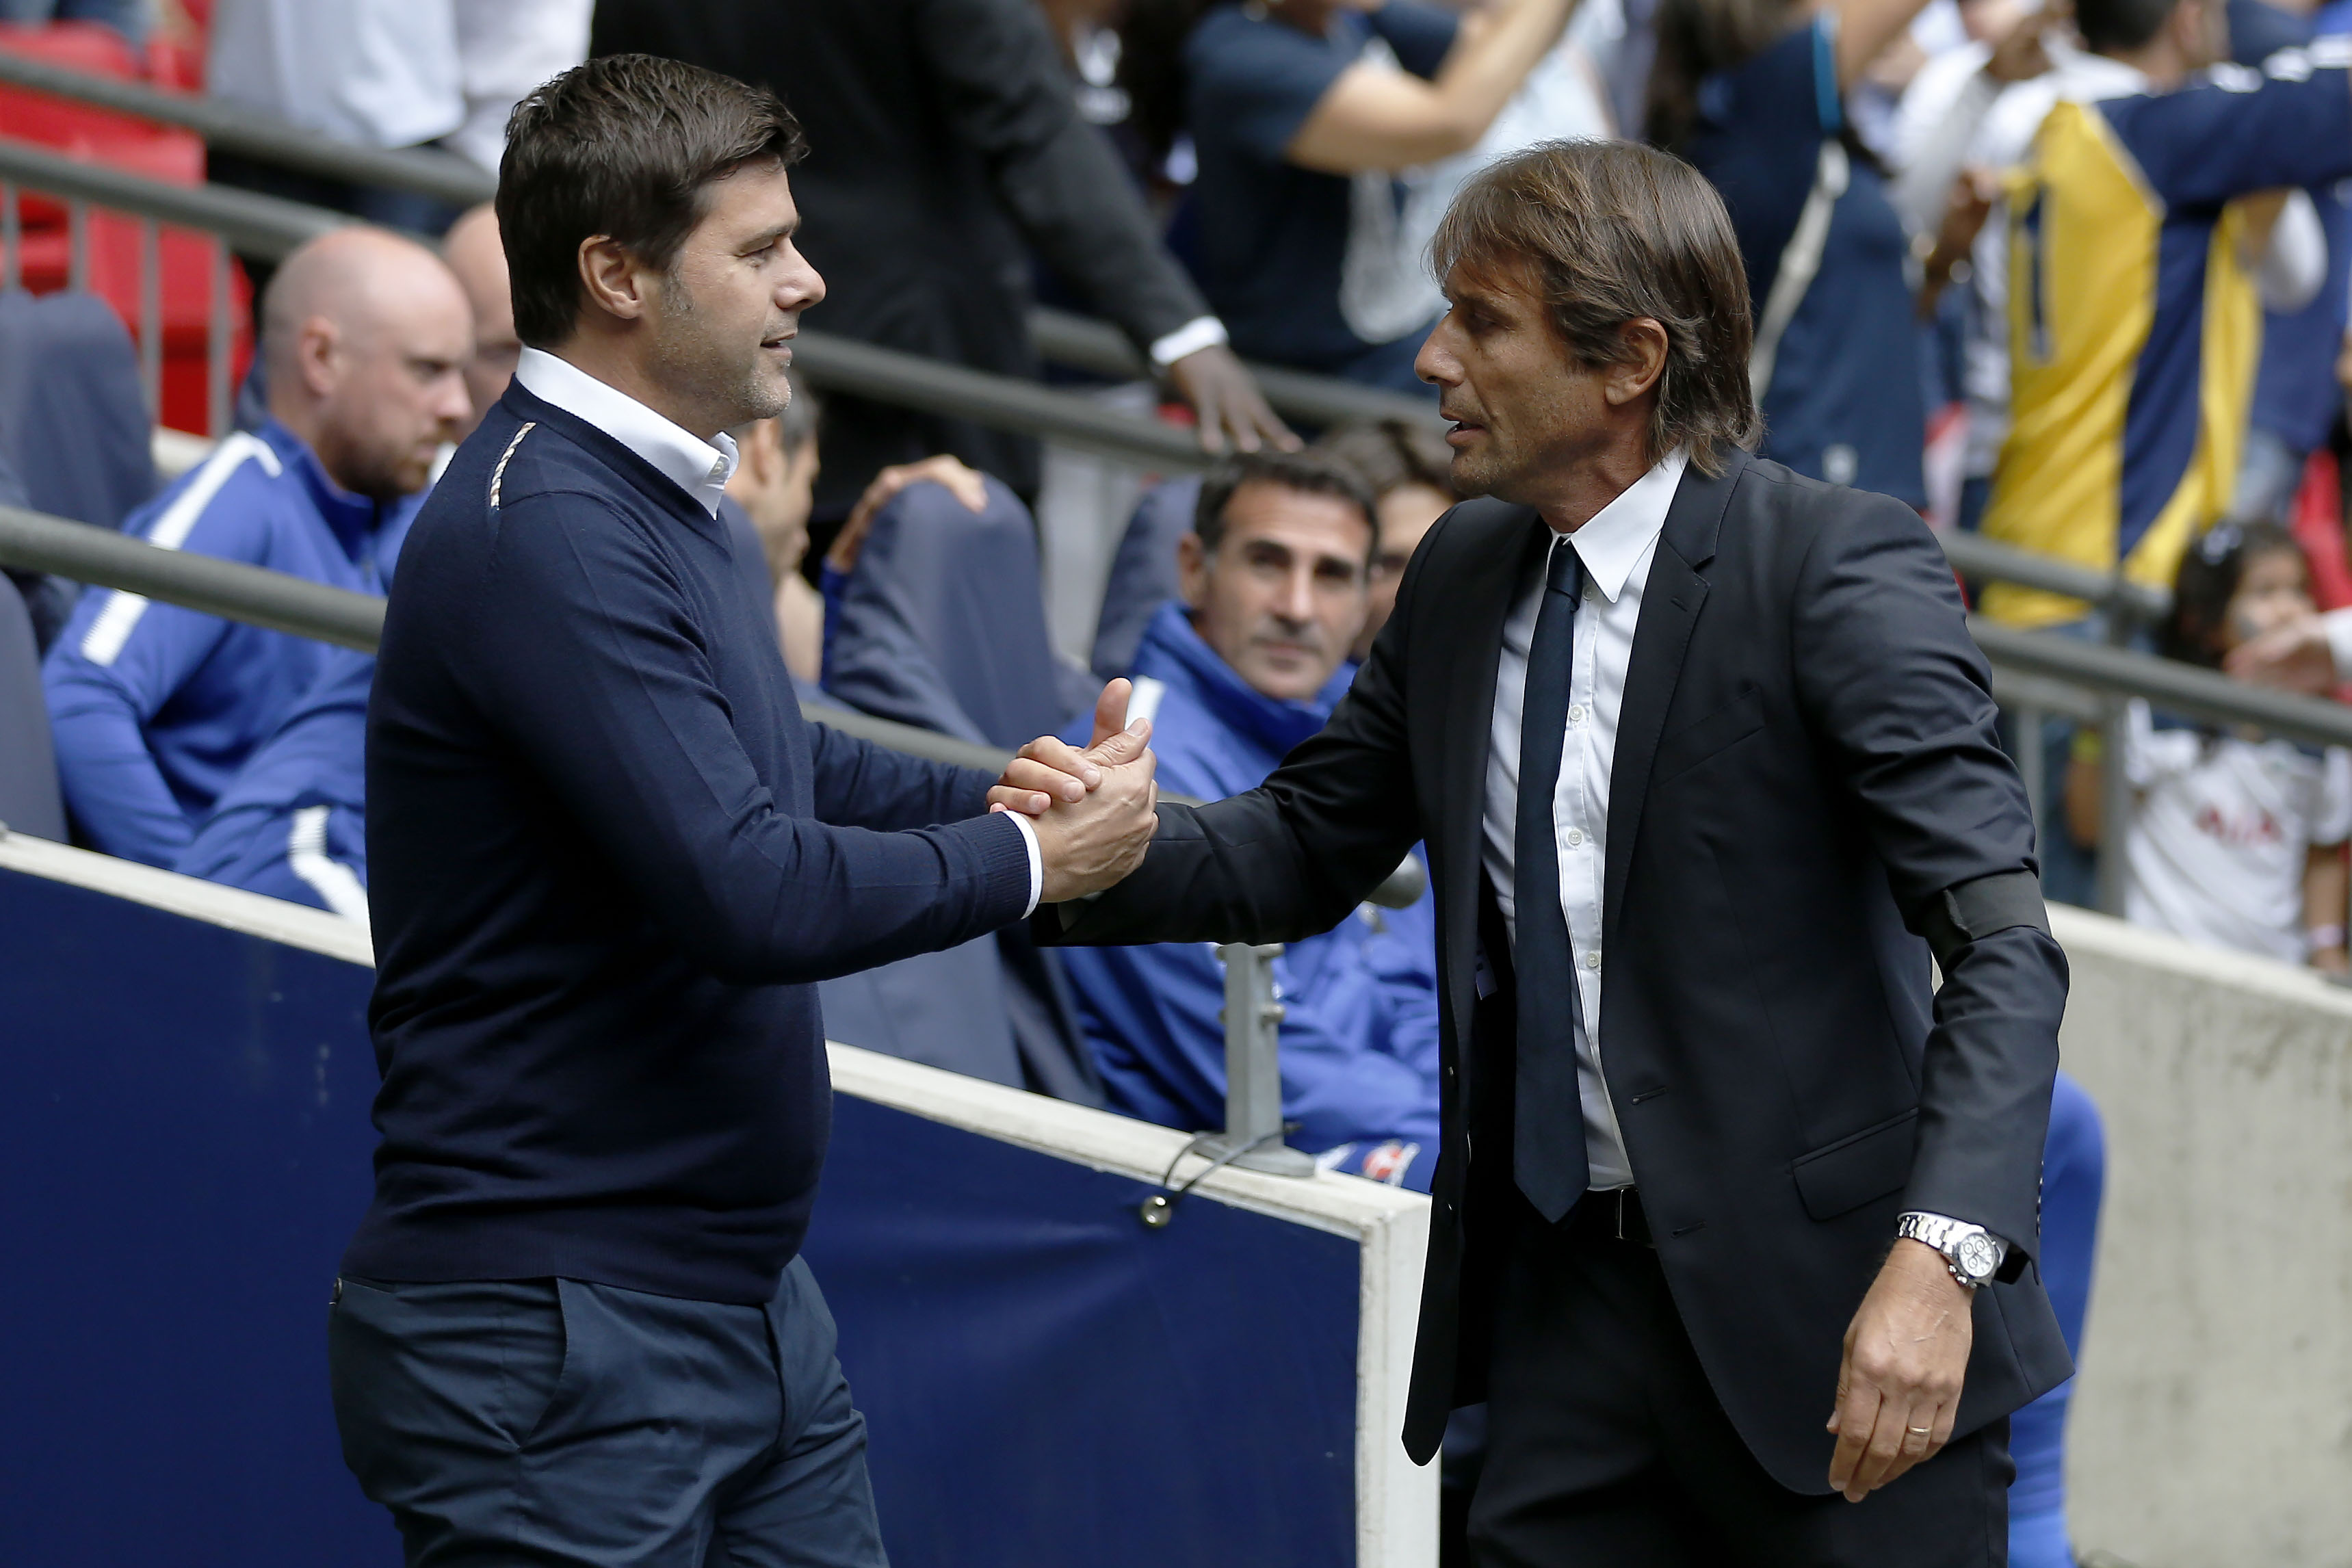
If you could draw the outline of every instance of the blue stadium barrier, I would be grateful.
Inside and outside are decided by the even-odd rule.
[[[1406,1461],[1398,1438],[1426,1225],[1426,1199],[1347,1177],[1214,1173],[1156,1230],[1138,1212],[1184,1142],[1181,1133],[836,1045],[835,1138],[808,1253],[842,1325],[842,1357],[871,1425],[873,1472],[888,1545],[899,1568],[1424,1567],[1435,1562],[1436,1476]],[[338,1255],[368,1195],[374,1068],[362,1017],[371,978],[365,936],[333,916],[13,834],[0,843],[0,1563],[102,1568],[361,1568],[399,1561],[392,1528],[342,1469],[325,1391],[324,1316]]]

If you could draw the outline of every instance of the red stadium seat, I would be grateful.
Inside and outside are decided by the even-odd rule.
[[[46,95],[0,86],[0,133],[172,184],[203,184],[205,149],[195,134]],[[212,316],[213,243],[196,233],[168,228],[160,236],[163,375],[160,422],[177,429],[208,434],[205,369]],[[0,26],[0,48],[97,74],[136,79],[146,74],[137,55],[117,32],[94,23],[61,23],[35,27]],[[92,210],[88,229],[89,288],[110,303],[135,338],[141,331],[142,226],[135,217]],[[24,239],[20,266],[24,285],[36,293],[62,289],[68,279],[70,244],[65,203],[26,192],[20,196]],[[232,386],[250,360],[250,291],[241,268],[231,267]]]

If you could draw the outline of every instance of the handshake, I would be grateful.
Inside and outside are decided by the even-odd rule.
[[[1017,812],[1032,819],[1043,863],[1042,903],[1055,903],[1091,895],[1116,884],[1139,867],[1156,830],[1156,757],[1148,748],[1150,721],[1124,721],[1132,685],[1118,679],[1108,684],[1097,704],[1092,744],[1083,752],[1055,737],[1043,737],[1024,746],[989,793],[990,810]]]

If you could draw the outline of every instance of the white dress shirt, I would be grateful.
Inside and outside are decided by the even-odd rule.
[[[1677,448],[1571,534],[1555,535],[1551,549],[1574,548],[1584,567],[1583,600],[1575,619],[1573,664],[1562,759],[1552,806],[1560,897],[1582,1008],[1575,1040],[1591,1188],[1629,1186],[1634,1180],[1591,1032],[1601,1017],[1603,954],[1600,950],[1611,773],[1624,681],[1654,550],[1688,456]],[[1503,628],[1487,770],[1483,858],[1510,938],[1516,943],[1514,860],[1523,705],[1528,659],[1549,564],[1540,559]]]
[[[644,404],[551,353],[527,346],[521,352],[515,376],[530,394],[602,430],[674,481],[709,514],[716,517],[728,481],[740,460],[736,442],[723,431],[707,443]],[[1042,852],[1034,825],[1021,812],[1005,812],[1024,840],[1030,870],[1030,897],[1024,917],[1035,910],[1042,895]]]

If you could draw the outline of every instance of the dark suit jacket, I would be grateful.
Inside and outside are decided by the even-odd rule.
[[[1209,310],[1198,291],[1164,249],[1127,172],[1103,134],[1078,118],[1067,73],[1035,0],[598,0],[592,36],[593,53],[646,52],[703,66],[776,90],[805,127],[812,150],[793,175],[803,225],[798,243],[827,281],[828,297],[809,320],[813,329],[1006,374],[1034,374],[1037,364],[1027,337],[1027,242],[1141,348]],[[827,426],[819,511],[845,510],[879,467],[949,450],[1033,497],[1038,481],[1035,443],[977,425],[845,399]]]
[[[1951,943],[1945,889],[2018,885],[2035,867],[2029,801],[1996,741],[1989,679],[1943,554],[1916,514],[1886,498],[1825,486],[1736,452],[1720,479],[1686,471],[1655,550],[1626,681],[1612,773],[1603,911],[1602,1063],[1666,1276],[1715,1392],[1756,1457],[1784,1486],[1823,1494],[1842,1336],[1909,1207],[1974,1220],[2012,1242],[2011,1279],[1979,1291],[1958,1430],[1972,1430],[2055,1385],[2072,1368],[2031,1258],[2038,1244],[2039,1172],[2065,990],[2064,958],[2045,930],[2021,923]],[[1501,626],[1548,534],[1532,510],[1486,500],[1457,507],[1433,528],[1404,575],[1393,616],[1336,716],[1257,791],[1199,809],[1162,805],[1160,835],[1139,872],[1096,901],[1042,912],[1048,941],[1291,940],[1335,924],[1417,840],[1426,840],[1438,897],[1444,1040],[1444,1134],[1406,1444],[1418,1458],[1434,1451],[1449,1406],[1482,1397],[1489,1284],[1510,1206],[1511,1008],[1503,991],[1480,1003],[1481,830]],[[1927,929],[1947,937],[1945,985],[1931,994]]]

